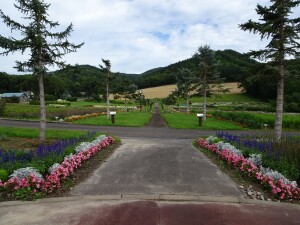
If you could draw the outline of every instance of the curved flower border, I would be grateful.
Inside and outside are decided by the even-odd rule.
[[[115,142],[115,141],[112,137],[108,137],[104,139],[104,140],[97,144],[88,148],[87,149],[76,154],[72,155],[72,157],[66,157],[62,163],[51,172],[51,174],[46,176],[45,180],[41,179],[36,176],[31,174],[26,178],[21,179],[17,177],[12,178],[8,180],[8,181],[4,183],[0,180],[0,191],[2,187],[8,191],[15,192],[21,189],[31,190],[33,194],[40,193],[44,194],[51,193],[62,188],[62,181],[64,180],[73,173],[75,169],[79,168],[83,162],[87,160],[111,144]]]
[[[272,194],[273,194],[275,198],[283,200],[289,200],[293,199],[298,200],[300,199],[300,187],[295,187],[290,184],[284,184],[283,180],[281,179],[276,180],[269,176],[266,176],[259,170],[260,169],[247,159],[232,152],[232,151],[225,149],[222,152],[218,150],[217,144],[210,144],[204,139],[200,138],[197,142],[199,146],[215,153],[219,156],[225,161],[229,164],[237,168],[244,174],[252,178],[257,180],[261,184]]]

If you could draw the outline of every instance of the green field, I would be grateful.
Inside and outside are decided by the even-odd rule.
[[[147,112],[117,112],[116,116],[115,117],[115,124],[112,124],[111,120],[107,120],[107,119],[106,115],[101,115],[96,117],[88,118],[72,122],[75,124],[100,125],[98,126],[120,126],[137,127],[141,127],[148,123],[152,115],[151,113]]]
[[[38,138],[39,136],[39,129],[35,128],[20,128],[8,127],[0,126],[0,137],[5,137],[3,136],[11,137],[30,138]],[[69,130],[61,130],[47,129],[46,132],[46,138],[49,139],[65,139],[70,138],[77,137],[86,133],[85,131]]]
[[[231,122],[226,121],[218,120],[214,118],[207,118],[207,120],[203,122],[203,126],[199,128],[198,121],[198,117],[194,114],[174,113],[164,113],[162,115],[170,128],[175,128],[198,129],[202,129],[223,130],[242,130],[243,128]]]

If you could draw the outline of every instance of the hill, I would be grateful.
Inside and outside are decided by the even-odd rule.
[[[174,84],[176,80],[176,76],[181,68],[188,68],[197,74],[198,68],[198,60],[192,57],[191,58],[175,63],[165,67],[155,68],[145,72],[135,78],[135,82],[139,88],[144,88],[153,87],[171,84]],[[244,54],[239,53],[233,50],[225,50],[223,51],[216,51],[215,56],[218,61],[219,65],[220,75],[224,80],[226,82],[234,82],[239,81],[242,77],[247,76],[247,70],[253,66],[259,64],[258,62],[252,59],[248,56]]]

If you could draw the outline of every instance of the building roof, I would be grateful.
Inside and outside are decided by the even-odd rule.
[[[1,97],[5,97],[3,98],[7,97],[5,98],[16,97],[22,97],[22,96],[27,94],[24,93],[5,93],[1,94]]]

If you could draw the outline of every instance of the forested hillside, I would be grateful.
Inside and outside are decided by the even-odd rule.
[[[191,57],[191,58],[172,64],[166,67],[158,68],[150,70],[138,76],[135,82],[140,88],[152,87],[170,84],[174,84],[176,81],[176,76],[181,68],[188,68],[197,75],[198,69],[199,71],[198,64],[199,63],[196,58]],[[225,50],[223,51],[216,51],[215,56],[218,61],[219,67],[220,77],[224,79],[225,82],[239,81],[243,77],[247,76],[247,70],[253,66],[260,63],[256,61],[251,59],[246,55],[237,52],[232,50]]]
[[[267,101],[276,99],[277,77],[278,73],[276,69],[265,63],[259,63],[251,59],[246,55],[237,52],[232,50],[226,50],[222,51],[216,51],[216,56],[219,66],[220,76],[227,82],[239,82],[247,94],[261,99]],[[49,73],[45,78],[45,87],[46,99],[50,100],[52,99],[65,98],[66,96],[79,97],[85,97],[95,100],[99,100],[105,97],[105,85],[104,81],[105,74],[97,67],[86,65],[70,66],[64,69]],[[112,73],[110,79],[110,92],[116,95],[121,95],[133,93],[138,89],[176,83],[176,76],[181,68],[188,68],[196,74],[198,71],[198,63],[196,59],[192,57],[165,67],[151,69],[141,74]],[[294,111],[300,111],[300,59],[295,60],[287,60],[286,65],[287,71],[285,85],[285,107]],[[37,77],[30,75],[11,75],[0,72],[0,93],[9,92],[33,91],[37,97],[38,91],[38,86]]]

